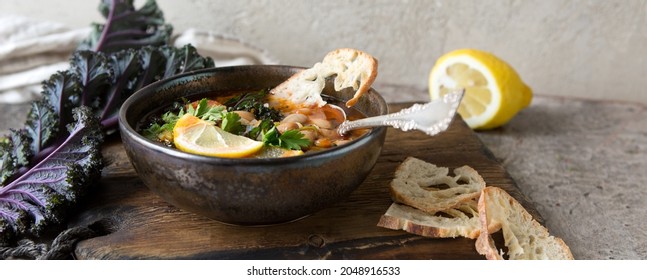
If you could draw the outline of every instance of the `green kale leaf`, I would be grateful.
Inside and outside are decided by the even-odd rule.
[[[253,113],[257,119],[261,120],[268,119],[275,121],[279,121],[283,115],[279,111],[266,105],[266,98],[269,92],[268,90],[262,90],[257,92],[249,92],[239,96],[231,98],[223,104],[227,107],[229,111],[247,111]]]

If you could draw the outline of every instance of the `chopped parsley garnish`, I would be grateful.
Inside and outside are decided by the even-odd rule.
[[[263,142],[267,145],[282,147],[282,148],[294,150],[300,150],[309,146],[310,142],[302,133],[297,130],[288,130],[281,134],[276,127],[274,127],[263,135]]]
[[[240,122],[241,116],[234,112],[226,112],[228,113],[224,113],[220,127],[224,130],[233,134],[240,135],[241,135],[246,131],[246,127]]]

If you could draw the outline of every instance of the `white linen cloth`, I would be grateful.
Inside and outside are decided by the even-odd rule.
[[[60,23],[45,21],[10,15],[0,15],[0,103],[25,103],[40,97],[41,83],[57,71],[68,69],[70,56],[81,40],[85,39],[90,32],[90,28],[72,29]],[[268,54],[266,50],[261,49],[232,36],[228,36],[195,29],[189,29],[174,37],[173,44],[178,47],[191,43],[201,55],[211,57],[217,67],[237,65],[262,64],[275,64],[279,62]]]

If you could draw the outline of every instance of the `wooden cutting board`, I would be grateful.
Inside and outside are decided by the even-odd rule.
[[[145,187],[130,164],[118,137],[110,138],[102,151],[107,162],[100,182],[70,226],[94,224],[94,228],[102,228],[106,234],[98,237],[82,241],[76,247],[75,254],[78,259],[484,259],[475,250],[473,240],[463,238],[449,239],[434,239],[417,236],[405,232],[380,228],[375,225],[391,203],[388,188],[396,168],[407,156],[413,156],[440,166],[453,168],[468,164],[478,171],[489,185],[501,187],[522,203],[536,219],[540,217],[534,207],[520,192],[515,183],[469,127],[458,116],[447,131],[435,137],[430,137],[420,132],[403,132],[393,129],[388,130],[382,153],[374,168],[365,181],[346,200],[298,221],[279,225],[259,227],[246,227],[226,225],[177,208],[165,202]],[[391,104],[391,113],[412,104]]]

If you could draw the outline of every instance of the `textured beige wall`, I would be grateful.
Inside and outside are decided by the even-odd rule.
[[[351,47],[365,50],[378,58],[380,63],[378,82],[386,84],[404,84],[419,88],[426,88],[428,74],[436,59],[443,53],[458,48],[471,47],[490,51],[503,58],[515,67],[523,78],[538,94],[572,96],[602,99],[619,99],[647,103],[647,1],[627,0],[584,1],[542,0],[514,1],[492,0],[478,1],[404,0],[308,1],[286,0],[261,1],[257,0],[196,0],[190,1],[158,0],[169,22],[179,31],[193,27],[235,36],[266,49],[284,64],[308,66],[319,60],[330,50],[341,47]],[[60,21],[73,26],[86,26],[92,21],[100,20],[96,7],[100,0],[1,0],[0,13],[13,13]]]

